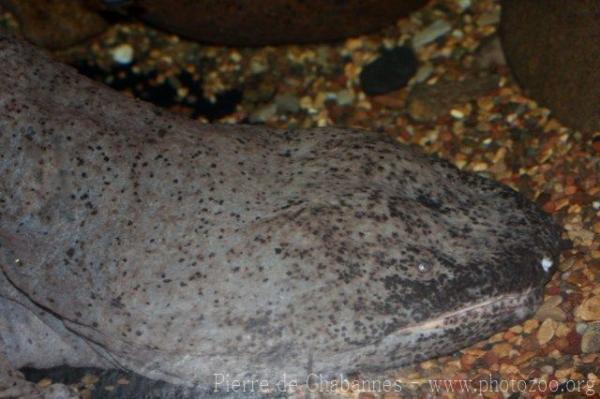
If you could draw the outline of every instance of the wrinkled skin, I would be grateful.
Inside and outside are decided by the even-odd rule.
[[[215,373],[227,373],[232,378],[296,379],[302,383],[310,373],[329,375],[365,370],[380,370],[455,351],[522,320],[533,312],[557,260],[559,230],[544,214],[510,188],[469,173],[377,134],[331,128],[301,131],[272,130],[262,127],[202,125],[117,94],[54,62],[38,50],[9,38],[0,38],[0,316],[4,356],[11,367],[59,365],[125,367],[146,376],[180,384],[204,384],[213,381]]]

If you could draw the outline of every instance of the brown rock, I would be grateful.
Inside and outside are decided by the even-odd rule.
[[[541,325],[538,331],[537,336],[538,341],[539,345],[544,345],[550,341],[554,336],[556,329],[557,325],[555,321],[551,319],[546,319]]]
[[[581,339],[581,351],[584,353],[600,353],[600,322],[595,322],[590,324],[583,335]]]
[[[85,8],[81,1],[77,0],[0,0],[0,5],[14,14],[19,21],[22,33],[28,40],[40,46],[51,49],[65,48],[81,42],[102,32],[107,26],[106,22],[97,14]]]
[[[581,319],[587,321],[593,321],[600,320],[600,295],[599,295],[588,298],[575,310],[575,315]]]
[[[433,85],[429,85],[424,83],[415,85],[408,96],[408,112],[412,119],[419,122],[431,122],[444,115],[450,112],[453,106],[463,104],[473,100],[480,96],[489,92],[498,86],[498,80],[497,76],[491,75],[485,75],[481,76],[471,76],[462,81],[442,81]]]
[[[355,0],[339,1],[335,0],[313,1],[291,0],[273,0],[257,2],[250,0],[200,0],[196,1],[180,0],[138,0],[132,2],[137,13],[145,20],[163,29],[204,42],[232,45],[258,45],[292,43],[303,43],[329,41],[370,32],[392,23],[413,10],[424,4],[425,0]],[[94,0],[97,4],[101,0]]]
[[[561,301],[561,296],[554,296],[544,302],[537,311],[534,317],[539,321],[543,321],[547,319],[550,319],[561,322],[566,320],[566,314],[561,308],[557,306]]]
[[[551,109],[561,121],[583,131],[592,131],[600,129],[600,80],[597,75],[600,70],[600,24],[598,20],[600,13],[600,2],[596,0],[573,0],[566,3],[560,0],[503,0],[500,31],[507,61],[519,83],[537,101]]]

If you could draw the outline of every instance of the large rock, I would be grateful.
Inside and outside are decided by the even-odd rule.
[[[30,41],[45,48],[56,49],[68,47],[83,41],[102,32],[107,26],[106,22],[96,13],[87,9],[80,0],[0,0],[0,5],[15,15],[19,22],[23,35]]]
[[[557,0],[502,0],[501,36],[507,60],[515,76],[524,89],[541,104],[551,109],[558,119],[575,128],[585,131],[594,131],[600,128],[600,0],[572,0],[568,2]]]
[[[232,45],[256,45],[318,42],[335,40],[376,30],[395,21],[425,3],[425,0],[351,0],[341,1],[333,0],[313,1],[291,0],[271,0],[258,2],[250,0],[201,0],[197,1],[179,0],[138,0],[131,2],[135,10],[145,20],[163,29],[204,42]],[[97,3],[108,3],[101,0],[93,0]]]

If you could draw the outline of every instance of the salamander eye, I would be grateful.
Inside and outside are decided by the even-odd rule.
[[[418,264],[417,268],[419,271],[424,273],[425,272],[429,271],[431,267],[429,264],[422,262]]]
[[[552,259],[548,257],[543,257],[543,258],[540,263],[540,264],[543,269],[547,274],[552,267],[554,263]]]

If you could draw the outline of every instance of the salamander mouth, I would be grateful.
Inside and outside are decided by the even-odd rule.
[[[394,334],[408,334],[433,330],[455,328],[460,327],[467,322],[471,323],[476,320],[484,318],[497,318],[503,315],[511,314],[515,316],[515,319],[524,319],[534,312],[541,299],[541,290],[534,288],[529,288],[523,292],[506,294],[500,295],[441,314],[432,319],[398,329]]]

